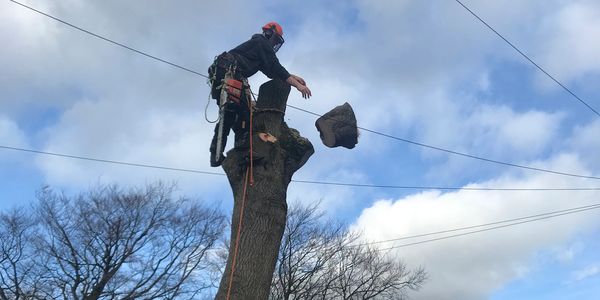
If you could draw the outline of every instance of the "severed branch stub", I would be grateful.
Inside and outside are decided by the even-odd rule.
[[[290,85],[280,80],[272,80],[261,85],[253,119],[253,174],[254,182],[253,186],[247,185],[242,222],[235,266],[232,265],[240,218],[245,182],[250,159],[248,147],[237,146],[228,152],[223,164],[234,196],[234,207],[232,217],[231,235],[228,259],[215,299],[226,299],[230,283],[230,276],[233,268],[233,275],[231,284],[230,299],[267,299],[287,217],[287,204],[286,199],[287,189],[294,173],[303,166],[314,152],[314,148],[308,139],[301,136],[297,130],[288,127],[284,120],[285,109],[290,90]]]

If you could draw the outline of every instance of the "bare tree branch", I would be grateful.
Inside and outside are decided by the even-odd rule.
[[[35,224],[24,209],[14,209],[7,213],[0,213],[0,299],[6,300],[13,299],[24,299],[32,297],[37,294],[36,285],[36,279],[33,270],[35,265],[34,260],[35,254],[29,246],[31,237],[35,231]]]
[[[125,191],[115,186],[104,186],[76,197],[68,197],[44,187],[38,194],[38,202],[33,213],[27,214],[20,211],[0,215],[0,300],[25,299],[190,299],[212,285],[200,274],[210,266],[206,256],[223,233],[225,218],[219,211],[189,200],[172,198],[173,187],[158,183],[148,186],[143,189]]]
[[[271,290],[270,299],[402,299],[407,289],[418,290],[425,280],[426,275],[422,267],[409,271],[403,263],[365,246],[350,246],[360,238],[359,234],[348,230],[343,224],[323,220],[323,215],[318,209],[318,203],[308,206],[295,206],[290,209]]]

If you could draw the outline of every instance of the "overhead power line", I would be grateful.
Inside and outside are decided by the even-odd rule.
[[[548,173],[565,176],[589,179],[600,179],[600,177],[594,176],[590,176],[578,174],[556,171],[528,166],[511,163],[487,158],[470,154],[447,149],[422,143],[402,138],[363,127],[357,126],[358,129],[399,141],[443,152],[455,155],[492,163],[507,166],[528,170]],[[288,104],[287,106],[300,111],[317,116],[322,116],[322,115]],[[339,122],[343,122],[345,121],[329,118]]]
[[[0,146],[0,148],[10,150],[33,153],[38,154],[73,159],[90,161],[102,163],[114,164],[155,169],[175,171],[193,173],[203,174],[210,175],[226,175],[222,173],[204,171],[189,169],[170,167],[153,165],[147,164],[126,162],[113,160],[103,159],[83,156],[73,155],[58,153],[28,149],[16,147],[4,146]]]
[[[292,182],[305,184],[326,185],[351,187],[368,188],[398,189],[417,190],[454,190],[477,191],[600,191],[600,187],[555,188],[488,188],[466,187],[452,187],[430,186],[413,186],[366,184],[352,183],[305,180],[292,180]],[[0,145],[1,149],[32,153],[34,154],[81,160],[103,163],[155,169],[173,171],[219,176],[225,176],[225,173],[212,172],[192,169],[180,168],[139,163],[128,162],[90,157],[88,156],[74,155],[15,147]]]
[[[573,97],[584,105],[595,114],[600,117],[600,113],[563,84],[560,81],[550,74],[547,71],[534,61],[511,42],[496,30],[479,16],[472,10],[459,0],[454,0],[459,4],[489,29],[499,37],[522,56],[527,60],[548,77],[561,87]]]
[[[376,249],[379,251],[385,251],[417,245],[436,241],[449,239],[493,230],[524,224],[544,220],[554,218],[561,216],[573,214],[598,209],[600,208],[600,204],[597,204],[590,207],[572,210],[561,213],[535,218],[513,223],[491,227],[452,235],[429,239],[416,242],[409,243],[398,245],[386,248]]]
[[[370,188],[393,189],[423,190],[453,190],[476,191],[600,191],[600,188],[500,188],[456,187],[432,186],[420,186],[398,185],[363,184],[355,183],[332,182],[320,181],[298,180],[292,180],[293,182],[320,185],[328,185],[341,186]]]
[[[571,177],[600,180],[600,177],[583,175],[572,173],[556,171],[517,164],[491,159],[466,153],[461,152],[430,145],[402,138],[389,134],[373,130],[358,126],[358,128],[364,131],[399,141],[418,146],[460,156],[495,164],[519,168],[532,171],[536,171]],[[136,53],[183,70],[207,78],[207,76],[201,73],[157,57],[115,41],[77,26],[46,13],[21,3],[13,0],[8,0],[14,3],[57,21],[87,34],[89,34],[100,39]],[[319,117],[323,117],[323,115],[304,109],[288,104],[286,105],[289,107]],[[335,119],[339,122],[343,122],[344,121]]]
[[[373,245],[392,242],[429,236],[442,234],[466,230],[471,229],[491,226],[500,224],[509,223],[530,219],[538,218],[548,216],[558,215],[563,213],[572,212],[578,212],[583,210],[600,208],[600,203],[596,203],[589,205],[583,206],[561,210],[543,213],[521,217],[498,221],[483,224],[468,226],[433,232],[402,237],[384,240],[380,240],[371,242],[367,242],[354,245],[353,246]]]

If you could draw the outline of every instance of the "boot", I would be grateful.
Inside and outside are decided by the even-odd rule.
[[[212,140],[210,147],[210,163],[211,167],[216,167],[221,166],[222,163],[225,158],[223,151],[225,149],[216,149],[217,139],[216,133]],[[223,140],[223,148],[225,147],[227,137],[225,136]],[[217,151],[220,151],[220,156],[218,160],[216,158]]]
[[[215,151],[211,151],[210,154],[210,163],[211,167],[217,167],[221,166],[225,158],[224,154],[221,152],[220,156],[218,160],[216,158],[216,153]]]

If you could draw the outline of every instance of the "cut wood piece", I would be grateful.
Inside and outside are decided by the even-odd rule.
[[[321,140],[325,146],[332,148],[340,146],[350,149],[354,148],[358,142],[358,133],[356,117],[350,104],[346,102],[342,105],[336,107],[322,116],[316,121],[315,125],[320,133]]]
[[[265,133],[259,132],[258,135],[260,139],[264,142],[268,142],[273,143],[277,142],[277,138],[274,136],[268,133]]]

